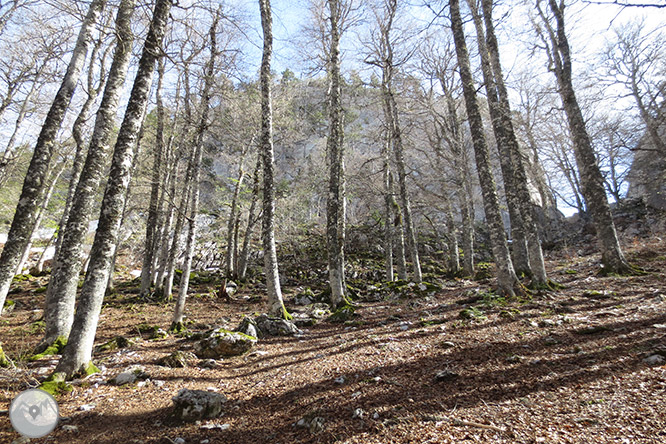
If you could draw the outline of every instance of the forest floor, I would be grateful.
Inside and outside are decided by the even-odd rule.
[[[652,355],[666,356],[666,240],[635,241],[626,247],[628,259],[648,272],[644,275],[625,277],[599,277],[597,257],[549,253],[549,275],[566,287],[558,291],[534,294],[531,300],[505,301],[487,293],[490,281],[449,280],[433,296],[399,295],[378,301],[357,301],[356,319],[343,325],[322,321],[297,336],[260,339],[253,353],[218,361],[214,368],[170,368],[158,365],[159,360],[175,350],[192,351],[194,340],[172,335],[159,341],[141,337],[136,326],[143,323],[169,328],[172,305],[140,300],[125,286],[105,301],[96,344],[102,344],[120,334],[136,341],[127,348],[96,353],[93,358],[103,372],[75,382],[73,392],[58,397],[62,422],[50,436],[30,442],[88,443],[516,443],[666,443],[666,366],[655,357],[652,365],[645,360]],[[26,281],[22,291],[12,295],[17,308],[0,321],[0,336],[7,355],[16,359],[16,368],[0,370],[0,442],[8,443],[18,438],[6,417],[10,402],[21,390],[36,386],[56,362],[48,357],[34,362],[22,360],[40,338],[41,293],[47,277]],[[261,312],[264,307],[258,292],[242,288],[229,303],[213,296],[212,286],[200,285],[186,307],[192,330],[223,324],[236,327],[243,315]],[[182,388],[216,391],[228,397],[224,414],[219,419],[190,424],[177,423],[172,417],[172,398]],[[106,382],[130,366],[142,365],[149,379],[118,387]],[[295,290],[287,288],[288,308],[297,309],[290,300]]]

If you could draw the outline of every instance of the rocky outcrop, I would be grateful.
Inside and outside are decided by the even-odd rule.
[[[213,392],[198,390],[181,389],[176,396],[172,398],[174,405],[174,415],[178,420],[186,422],[192,422],[200,420],[217,418],[222,414],[224,406],[228,399],[223,395]]]

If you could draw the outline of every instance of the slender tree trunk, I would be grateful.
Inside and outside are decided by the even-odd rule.
[[[30,235],[30,240],[26,246],[16,271],[16,274],[21,274],[29,258],[32,247],[32,240],[38,232],[44,215],[46,211],[56,185],[63,171],[63,165],[61,164],[54,168],[54,177],[50,180],[50,184],[47,192],[39,211]]]
[[[100,36],[91,52],[91,56],[88,68],[87,91],[87,97],[72,127],[72,135],[76,146],[75,155],[71,171],[71,175],[68,188],[68,192],[64,207],[58,227],[59,236],[56,241],[56,249],[54,258],[54,262],[61,247],[63,238],[62,233],[66,226],[75,192],[80,178],[82,169],[86,158],[87,146],[83,133],[84,127],[90,115],[93,105],[105,83],[104,62],[104,57],[101,61],[99,85],[95,86],[95,66],[99,61],[96,56],[101,46],[103,40]]]
[[[126,199],[126,193],[130,179],[132,162],[138,136],[148,101],[155,63],[159,56],[161,44],[166,28],[172,0],[157,0],[128,104],[115,147],[109,178],[104,195],[98,228],[90,255],[90,265],[83,284],[68,344],[56,369],[55,378],[70,377],[90,366],[95,334],[110,273],[110,267],[117,244],[119,227]]]
[[[0,258],[0,315],[18,263],[25,246],[29,242],[30,231],[36,219],[39,208],[44,196],[46,185],[46,178],[56,144],[55,140],[74,92],[84,64],[93,29],[105,4],[105,0],[93,0],[81,27],[77,41],[64,78],[48,113],[40,132],[26,176],[9,233]]]
[[[245,176],[244,162],[247,151],[254,142],[254,137],[252,137],[247,147],[242,151],[239,163],[239,171],[238,178],[236,182],[232,198],[229,218],[227,228],[226,271],[226,277],[235,277],[237,274],[237,259],[236,255],[237,251],[237,239],[235,227],[239,224],[237,222],[239,217],[238,210],[238,203],[241,190]]]
[[[389,188],[390,204],[393,211],[394,226],[393,230],[394,238],[393,242],[396,247],[396,254],[398,278],[404,281],[408,279],[405,247],[404,228],[402,213],[400,206],[395,198],[393,174],[389,172]]]
[[[54,259],[54,263],[46,294],[45,319],[46,328],[44,338],[38,347],[38,351],[46,348],[59,338],[68,338],[74,317],[74,312],[77,289],[84,254],[83,247],[101,180],[103,171],[108,162],[109,146],[120,96],[122,92],[131,55],[132,43],[131,18],[134,8],[134,0],[124,0],[118,12],[116,20],[117,43],[102,100],[96,116],[95,124],[84,166],[76,188],[69,217],[65,226],[61,228],[62,243]]]
[[[185,262],[179,288],[179,293],[172,323],[172,329],[181,329],[184,315],[184,311],[187,294],[196,238],[196,219],[199,204],[200,172],[204,146],[204,138],[208,125],[210,96],[214,81],[215,67],[215,58],[217,57],[216,34],[221,12],[219,8],[209,31],[210,45],[210,58],[204,73],[205,78],[201,98],[201,114],[196,133],[194,163],[192,171],[192,189],[190,195],[190,216],[187,221],[188,225]]]
[[[553,64],[553,68],[559,87],[559,92],[567,118],[569,129],[573,140],[575,156],[579,172],[583,195],[594,222],[601,249],[602,263],[605,273],[632,273],[632,268],[626,260],[620,246],[605,190],[603,177],[599,169],[597,161],[573,87],[570,49],[565,30],[564,13],[564,1],[547,0],[556,22],[556,29],[553,29],[550,23],[542,12],[538,3],[539,12],[548,30],[550,42],[549,55]]]
[[[343,195],[341,187],[342,177],[342,168],[341,161],[342,157],[344,132],[342,124],[342,116],[343,112],[341,98],[340,69],[340,33],[339,26],[340,12],[338,0],[328,0],[329,16],[331,31],[330,47],[328,65],[329,89],[329,133],[327,141],[327,156],[329,167],[329,187],[327,199],[327,242],[329,283],[331,291],[329,302],[334,308],[342,305],[347,302],[345,294],[343,259],[343,253],[344,245],[341,241],[342,237],[340,232],[341,226],[340,220]]]
[[[393,233],[392,186],[391,179],[389,150],[390,146],[390,137],[387,132],[385,140],[382,146],[383,170],[383,174],[385,214],[384,241],[385,264],[386,270],[386,280],[390,282],[394,281],[393,258]],[[403,259],[404,262],[404,254]]]
[[[169,255],[170,238],[175,214],[174,202],[171,201],[175,199],[176,181],[178,170],[178,160],[174,158],[173,163],[169,177],[169,192],[167,198],[167,204],[168,208],[166,212],[166,220],[162,232],[159,263],[159,270],[156,282],[156,291],[164,297],[164,291],[165,279],[168,272],[167,267]]]
[[[490,165],[488,149],[485,138],[483,124],[479,107],[476,96],[476,88],[473,80],[460,12],[459,0],[450,0],[450,7],[452,28],[465,101],[473,142],[478,175],[482,190],[486,218],[489,228],[491,242],[496,265],[499,291],[508,295],[514,296],[519,283],[513,267],[508,248],[500,211],[499,202]]]
[[[164,140],[164,125],[165,113],[162,98],[162,89],[164,73],[165,70],[163,60],[158,61],[158,79],[156,93],[157,120],[156,141],[154,149],[153,165],[151,185],[151,190],[146,228],[143,261],[141,273],[141,279],[140,296],[145,297],[150,293],[151,281],[157,236],[158,203],[162,173],[162,160],[165,153]]]
[[[272,80],[270,71],[272,52],[272,22],[270,0],[259,0],[264,41],[260,74],[261,92],[261,105],[262,115],[260,152],[262,157],[263,171],[263,205],[262,238],[264,253],[264,267],[267,284],[268,302],[268,314],[276,316],[289,317],[283,302],[280,284],[274,229],[275,207],[274,170],[274,158],[271,87]]]
[[[259,218],[255,216],[257,203],[259,199],[260,185],[261,155],[258,155],[253,177],[253,185],[252,198],[248,214],[243,244],[239,259],[238,272],[238,279],[245,280],[249,258],[251,240],[253,235],[254,228],[259,219]]]

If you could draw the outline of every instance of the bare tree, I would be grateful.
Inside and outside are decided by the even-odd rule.
[[[66,223],[61,229],[62,242],[54,259],[54,264],[46,294],[45,319],[45,335],[37,350],[41,351],[53,343],[59,338],[66,339],[69,335],[74,317],[76,295],[83,259],[83,244],[95,204],[95,200],[102,177],[101,171],[107,166],[112,132],[120,96],[122,92],[131,56],[133,37],[131,29],[131,19],[135,4],[133,0],[123,0],[117,14],[116,23],[117,43],[100,107],[97,113],[93,132],[87,154],[74,195],[71,211]]]
[[[55,145],[55,139],[74,92],[84,64],[89,44],[92,39],[93,28],[98,19],[105,4],[105,0],[93,0],[81,27],[77,41],[65,75],[40,132],[26,176],[21,194],[7,239],[0,258],[0,315],[10,287],[16,268],[27,243],[46,190],[46,176],[48,172]]]
[[[272,18],[270,0],[259,0],[262,27],[264,39],[260,76],[261,90],[261,125],[260,152],[262,157],[263,173],[263,205],[262,238],[264,253],[264,267],[267,284],[268,300],[268,310],[269,314],[282,317],[289,317],[283,302],[280,284],[274,231],[275,207],[273,132],[271,93],[271,74],[270,70],[273,44],[272,25]]]
[[[569,129],[573,142],[577,166],[580,174],[583,195],[596,227],[605,273],[630,273],[633,269],[626,260],[620,246],[605,190],[603,180],[573,85],[571,54],[565,27],[565,0],[548,0],[548,5],[552,15],[548,16],[542,7],[543,1],[538,0],[536,4],[537,12],[540,19],[537,29],[538,34],[546,48],[549,60],[549,67],[555,75],[558,85],[558,90],[567,118]]]
[[[138,66],[137,73],[115,147],[109,178],[104,194],[98,227],[90,256],[90,262],[82,288],[68,343],[52,378],[58,380],[71,377],[78,372],[87,372],[91,370],[91,359],[94,339],[111,268],[111,264],[117,245],[119,228],[125,204],[126,196],[137,139],[147,106],[155,63],[161,53],[160,48],[167,24],[171,4],[171,0],[157,0],[149,29]]]
[[[515,295],[520,285],[514,270],[510,255],[504,230],[494,178],[490,167],[489,154],[484,132],[483,123],[476,95],[476,90],[470,66],[468,53],[460,10],[459,0],[450,0],[451,23],[466,107],[468,119],[472,136],[477,170],[482,191],[486,218],[489,228],[491,242],[497,270],[498,286],[501,292],[511,296]]]
[[[192,175],[187,225],[187,235],[185,249],[185,261],[179,289],[179,293],[175,308],[171,329],[176,330],[182,330],[185,304],[188,288],[196,237],[196,217],[199,209],[200,177],[201,164],[204,147],[204,138],[209,122],[209,109],[212,87],[214,82],[215,66],[215,60],[218,55],[216,35],[222,9],[218,9],[215,15],[209,31],[209,39],[210,56],[204,74],[204,84],[201,93],[200,113],[199,122],[195,131],[194,158],[192,169],[187,173]]]

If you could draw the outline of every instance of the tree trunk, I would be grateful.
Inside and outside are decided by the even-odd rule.
[[[569,129],[573,140],[575,156],[579,172],[583,195],[588,209],[594,222],[601,249],[603,273],[632,273],[632,268],[626,260],[621,249],[605,191],[603,177],[599,169],[597,161],[573,87],[570,49],[565,30],[564,15],[564,4],[563,0],[559,4],[554,0],[547,0],[556,21],[556,30],[554,30],[537,3],[541,17],[548,29],[551,46],[549,53],[559,88],[558,89],[567,118]]]
[[[165,153],[164,138],[164,125],[165,113],[162,98],[162,89],[164,73],[164,63],[160,60],[158,63],[158,79],[156,93],[157,125],[156,132],[156,141],[153,156],[153,164],[150,199],[149,203],[148,216],[146,222],[146,230],[143,260],[141,272],[141,284],[139,296],[146,297],[150,292],[157,236],[158,203],[162,173],[162,160]]]
[[[226,276],[235,278],[237,274],[237,256],[237,236],[234,234],[238,231],[235,229],[238,225],[237,221],[239,217],[238,210],[238,202],[245,175],[244,162],[247,151],[254,143],[254,137],[252,137],[246,148],[242,151],[239,163],[239,171],[238,178],[236,182],[232,199],[228,224],[227,229],[226,271]]]
[[[63,373],[68,378],[79,372],[87,369],[91,363],[93,343],[110,271],[110,267],[117,245],[119,227],[125,203],[127,190],[130,179],[132,162],[139,132],[148,101],[155,63],[160,53],[160,47],[166,28],[172,0],[157,0],[153,16],[138,66],[137,73],[123,121],[120,128],[114,152],[109,178],[104,195],[98,228],[92,248],[89,268],[84,281],[68,344],[56,369],[55,373]]]
[[[105,83],[105,73],[101,72],[104,68],[104,57],[100,62],[101,67],[100,74],[99,84],[95,87],[95,66],[98,62],[96,55],[98,52],[103,40],[100,36],[91,52],[91,56],[88,68],[87,91],[87,97],[72,127],[72,136],[76,145],[75,155],[71,171],[71,175],[68,188],[68,192],[64,207],[58,227],[59,235],[56,241],[54,263],[62,244],[62,232],[66,227],[75,193],[86,157],[87,150],[87,145],[83,135],[84,126],[90,115],[93,105]]]
[[[493,175],[490,166],[489,155],[484,133],[484,129],[480,111],[476,96],[476,88],[473,80],[460,12],[459,0],[450,0],[450,7],[452,28],[465,101],[473,142],[478,175],[482,190],[484,205],[497,272],[498,287],[501,292],[510,296],[514,296],[519,283],[513,267],[506,239]]]
[[[63,165],[61,164],[55,167],[53,172],[54,176],[50,181],[50,184],[43,202],[39,210],[38,215],[31,232],[30,239],[25,248],[18,266],[15,273],[18,274],[22,274],[24,268],[29,258],[32,245],[32,240],[39,230],[43,218],[58,180],[63,172]]]
[[[274,172],[273,126],[272,121],[271,76],[270,67],[272,52],[272,22],[270,0],[259,0],[264,41],[260,74],[261,92],[261,105],[262,115],[260,152],[262,157],[263,171],[263,205],[262,238],[264,253],[264,267],[267,284],[268,302],[268,314],[283,317],[289,317],[283,302],[280,284],[274,231],[275,205]]]
[[[246,276],[250,250],[250,245],[255,225],[258,219],[255,215],[260,189],[260,181],[261,155],[258,155],[253,177],[253,185],[252,198],[248,214],[243,244],[239,259],[238,272],[238,279],[244,280]]]
[[[204,138],[208,125],[210,96],[214,81],[215,67],[215,58],[217,57],[216,34],[221,12],[219,8],[209,30],[210,46],[210,57],[204,75],[204,85],[201,94],[201,113],[196,132],[194,162],[192,170],[192,188],[190,194],[190,202],[187,237],[185,252],[185,262],[179,288],[179,293],[172,323],[172,329],[181,330],[183,321],[185,304],[189,285],[189,281],[196,238],[196,219],[199,204],[200,172],[204,146]]]
[[[382,146],[383,170],[383,174],[385,214],[384,241],[385,268],[386,270],[386,280],[390,282],[394,281],[393,258],[393,212],[392,183],[391,179],[389,149],[390,145],[390,141],[388,133]],[[404,254],[403,259],[404,262]]]
[[[515,173],[516,167],[512,153],[509,129],[501,115],[498,92],[495,77],[491,66],[489,50],[486,44],[485,31],[483,27],[482,18],[479,14],[476,0],[466,0],[471,11],[476,32],[481,62],[481,69],[488,100],[489,110],[494,134],[498,151],[507,205],[510,217],[512,261],[517,274],[531,276],[532,272],[528,251],[526,227],[521,209],[520,199],[518,193],[518,185]]]
[[[530,270],[533,284],[538,287],[546,286],[548,282],[539,233],[529,188],[522,154],[517,140],[512,121],[510,104],[501,66],[499,50],[492,17],[493,0],[481,0],[486,31],[486,41],[492,77],[497,90],[498,108],[497,108],[500,124],[504,130],[509,153],[513,167],[513,179],[518,206],[523,220],[523,225],[528,248]]]
[[[45,317],[45,337],[37,348],[43,350],[60,337],[68,338],[74,317],[74,312],[77,289],[84,254],[83,247],[103,172],[108,162],[109,146],[120,96],[122,93],[131,55],[132,43],[131,18],[134,8],[134,0],[125,0],[118,11],[116,21],[117,43],[100,107],[97,113],[93,132],[84,165],[76,189],[67,223],[61,230],[62,242],[53,261],[53,267],[46,294]]]
[[[342,191],[342,165],[344,132],[342,122],[343,112],[341,98],[340,57],[340,33],[339,26],[340,12],[338,0],[328,0],[331,31],[330,47],[328,64],[329,90],[329,133],[327,141],[327,156],[329,167],[329,186],[327,200],[327,243],[329,282],[331,292],[329,302],[333,308],[343,305],[347,302],[345,292],[344,279],[343,256],[344,243],[340,241],[344,238],[340,230],[343,226],[340,221],[343,196]]]
[[[43,200],[46,186],[46,178],[56,144],[55,140],[74,92],[84,64],[92,32],[104,6],[106,0],[93,0],[83,22],[65,75],[41,129],[25,179],[21,195],[18,202],[8,237],[0,257],[0,315],[14,275],[14,273],[29,238],[31,229],[37,217],[39,207]]]

